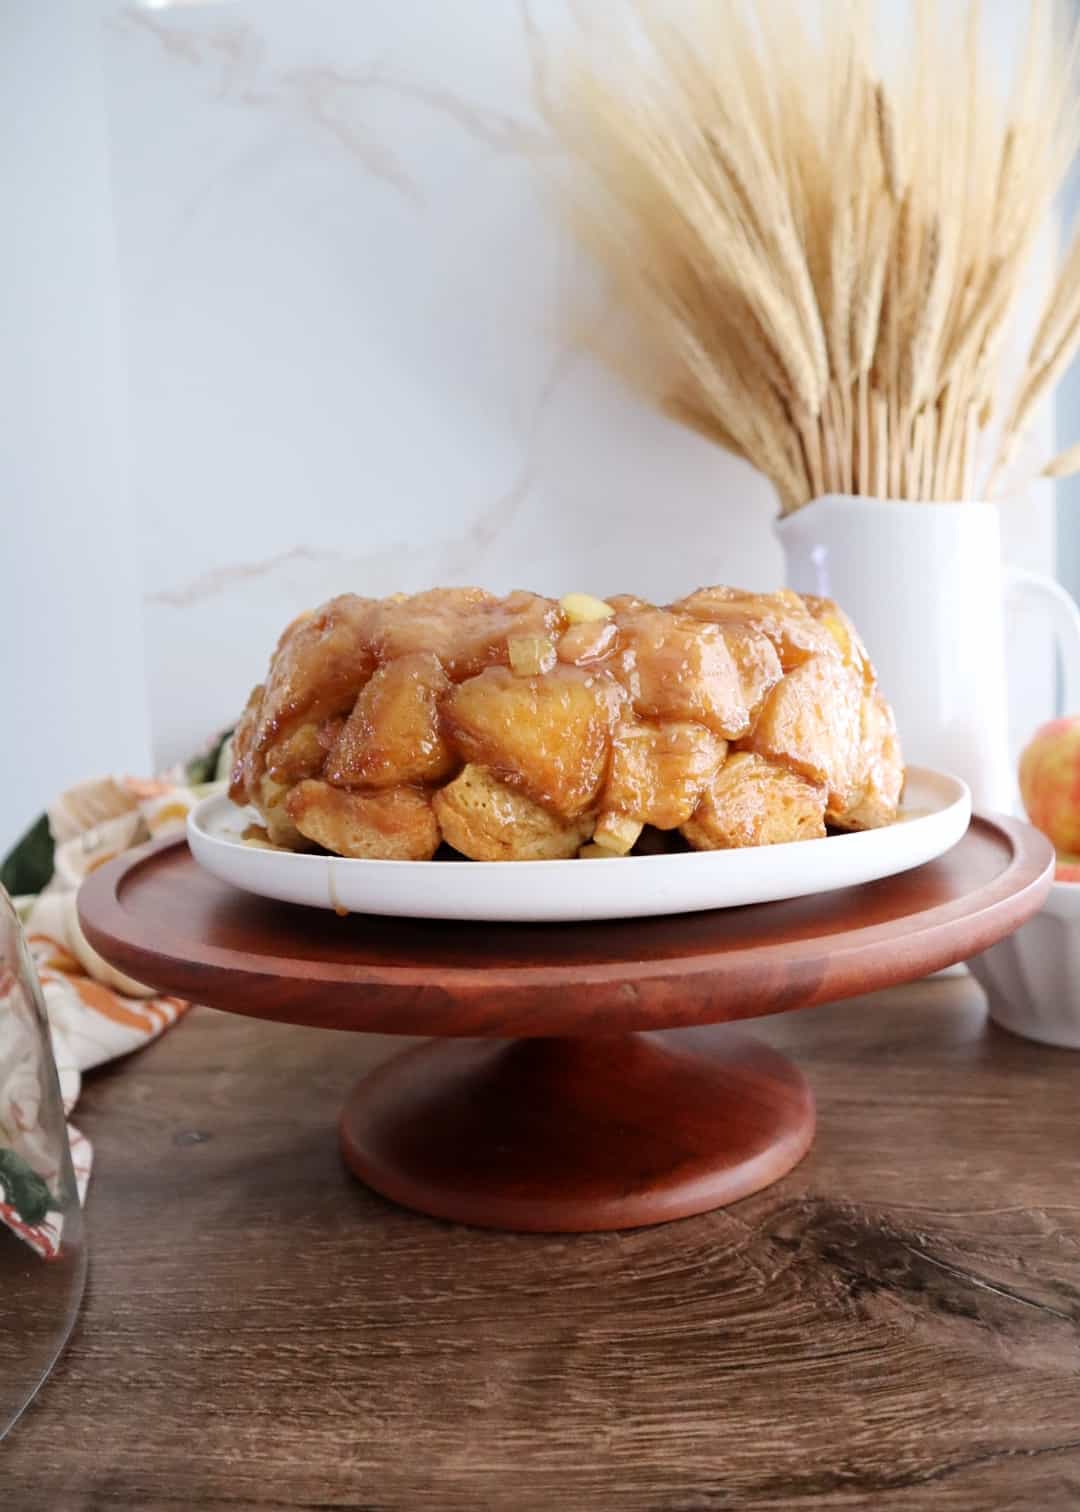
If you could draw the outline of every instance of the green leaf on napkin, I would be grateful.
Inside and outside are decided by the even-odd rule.
[[[54,844],[47,817],[44,813],[16,844],[0,866],[0,883],[13,898],[21,894],[35,894],[41,892],[54,874]]]
[[[46,1182],[19,1156],[12,1150],[0,1148],[0,1184],[4,1191],[7,1203],[13,1208],[24,1223],[35,1225],[42,1222],[50,1210],[59,1210],[59,1205],[54,1198]]]
[[[215,780],[221,754],[233,731],[231,727],[223,732],[210,749],[189,761],[185,769],[186,780],[193,787]]]

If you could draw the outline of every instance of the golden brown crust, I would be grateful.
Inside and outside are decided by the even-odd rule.
[[[232,769],[230,775],[229,796],[233,802],[241,805],[254,800],[254,794],[249,787],[249,771],[252,760],[260,709],[265,687],[259,683],[252,689],[232,737]]]
[[[286,629],[278,643],[257,707],[244,716],[250,721],[234,768],[233,793],[256,803],[259,780],[266,768],[268,753],[281,745],[304,723],[318,726],[328,719],[347,715],[377,664],[370,643],[371,600],[342,594],[317,610],[297,617]]]
[[[264,772],[258,779],[252,800],[262,816],[269,841],[276,846],[301,851],[314,848],[312,841],[303,835],[291,819],[288,806],[292,793],[296,790],[277,782]]]
[[[462,855],[474,860],[499,861],[562,859],[573,857],[592,832],[592,821],[584,817],[573,820],[560,819],[519,791],[498,780],[494,774],[480,766],[467,765],[454,781],[434,794],[433,805],[445,842]]]
[[[841,829],[856,830],[878,828],[891,822],[895,817],[903,788],[904,770],[893,711],[876,688],[871,688],[862,698],[860,713],[861,733],[857,781],[848,805],[830,816],[830,822]]]
[[[831,599],[804,594],[803,601],[811,615],[829,634],[836,645],[845,664],[858,674],[865,688],[871,688],[876,683],[876,674],[865,647],[853,623],[843,610]]]
[[[825,627],[811,613],[806,599],[786,588],[764,595],[724,586],[700,588],[674,605],[675,610],[707,622],[722,626],[742,626],[765,636],[776,650],[783,672],[789,672],[815,654],[835,654],[835,643]]]
[[[558,636],[565,627],[565,618],[556,601],[521,590],[501,598],[476,588],[435,589],[411,596],[397,596],[380,602],[374,609],[370,626],[370,643],[378,662],[385,663],[412,652],[425,651],[436,654],[450,679],[456,683],[475,676],[488,667],[508,663],[507,643],[510,638],[532,634]]]
[[[687,721],[659,723],[631,720],[621,723],[614,732],[609,773],[600,802],[601,815],[611,812],[628,816],[662,830],[676,829],[691,817],[704,790],[724,759],[728,744],[701,725]]]
[[[632,596],[555,600],[522,591],[500,598],[477,589],[447,589],[374,601],[346,594],[293,621],[281,637],[264,684],[254,690],[235,733],[232,797],[256,805],[274,843],[298,848],[324,847],[344,855],[421,858],[434,854],[441,820],[452,845],[476,859],[519,859],[574,855],[590,836],[609,854],[642,847],[659,830],[680,829],[696,847],[758,844],[822,833],[824,821],[846,828],[877,827],[894,819],[904,772],[893,719],[854,626],[833,602],[782,591],[770,595],[706,587],[664,610]]]
[[[367,792],[349,792],[322,781],[308,779],[291,788],[284,807],[301,835],[326,849],[345,857],[408,860],[429,860],[440,844],[440,831],[429,797],[416,788],[399,787]]]
[[[559,664],[548,674],[518,678],[506,668],[494,667],[456,687],[443,705],[444,722],[454,744],[467,761],[491,769],[501,781],[520,788],[530,797],[564,819],[574,819],[594,802],[606,771],[611,730],[626,700],[621,688],[608,674]]]
[[[860,737],[861,678],[833,656],[815,655],[793,670],[772,690],[746,747],[766,759],[790,767],[815,784],[828,788],[830,810],[843,811],[850,804],[855,786]]]
[[[613,659],[613,669],[627,690],[638,714],[649,718],[698,722],[723,739],[736,739],[750,731],[764,695],[782,676],[779,660],[767,641],[740,626],[730,642],[722,627],[654,608],[620,611],[616,617],[620,646]]]
[[[600,662],[615,649],[618,638],[618,627],[613,619],[574,624],[568,627],[559,638],[557,645],[557,655],[559,660],[567,664],[583,666]]]
[[[736,752],[728,758],[706,790],[692,818],[681,827],[682,834],[697,849],[736,848],[791,842],[825,836],[825,790],[785,767],[774,764],[750,752]]]
[[[325,778],[330,782],[343,787],[389,787],[404,784],[436,783],[449,777],[461,763],[443,737],[439,708],[452,686],[437,656],[429,652],[413,652],[382,665],[362,689],[325,762]]]
[[[265,773],[279,783],[289,785],[318,774],[333,747],[344,722],[339,716],[319,723],[307,722],[295,726],[291,734],[280,739],[267,749],[265,755]]]

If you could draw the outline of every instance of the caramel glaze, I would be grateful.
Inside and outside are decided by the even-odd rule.
[[[611,596],[609,617],[572,624],[557,601],[520,590],[501,598],[477,589],[443,589],[375,601],[346,594],[291,622],[277,643],[265,683],[254,689],[236,732],[231,796],[258,809],[272,844],[358,856],[427,860],[441,842],[440,812],[464,855],[513,859],[574,855],[596,830],[591,855],[651,847],[650,832],[679,830],[696,849],[740,846],[825,835],[826,827],[871,828],[894,819],[904,773],[894,722],[854,626],[833,602],[783,591],[762,595],[713,586],[663,608],[629,596]]]

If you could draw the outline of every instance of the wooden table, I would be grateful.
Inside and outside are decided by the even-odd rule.
[[[130,1512],[439,1509],[639,1509],[696,1512],[740,1508],[1071,1509],[1080,1504],[1080,1056],[1021,1042],[985,1025],[979,989],[955,976],[760,1023],[754,1032],[795,1054],[815,1085],[820,1115],[817,1143],[806,1161],[778,1185],[733,1207],[658,1228],[575,1237],[512,1235],[446,1225],[388,1205],[344,1172],[332,1123],[357,1074],[400,1042],[255,1022],[201,1010],[140,1057],[89,1078],[77,1119],[98,1147],[89,1209],[91,1274],[82,1316],[65,1358],[0,1452],[0,1504],[6,1512]]]

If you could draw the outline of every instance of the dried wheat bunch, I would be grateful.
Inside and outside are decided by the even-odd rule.
[[[1001,393],[1000,362],[1032,252],[1079,141],[1076,43],[1055,0],[1033,0],[1010,85],[997,88],[980,8],[913,0],[912,24],[899,47],[884,43],[876,0],[688,0],[676,10],[659,0],[632,0],[613,29],[590,28],[546,108],[573,166],[570,201],[575,226],[611,276],[630,316],[631,344],[604,354],[667,413],[755,465],[775,483],[785,513],[828,491],[930,500],[974,497],[987,437],[998,444],[991,482],[999,484],[1035,414],[1080,344],[1080,235],[1064,259],[1010,404]],[[1071,452],[1047,467],[1055,475],[1080,462]]]

